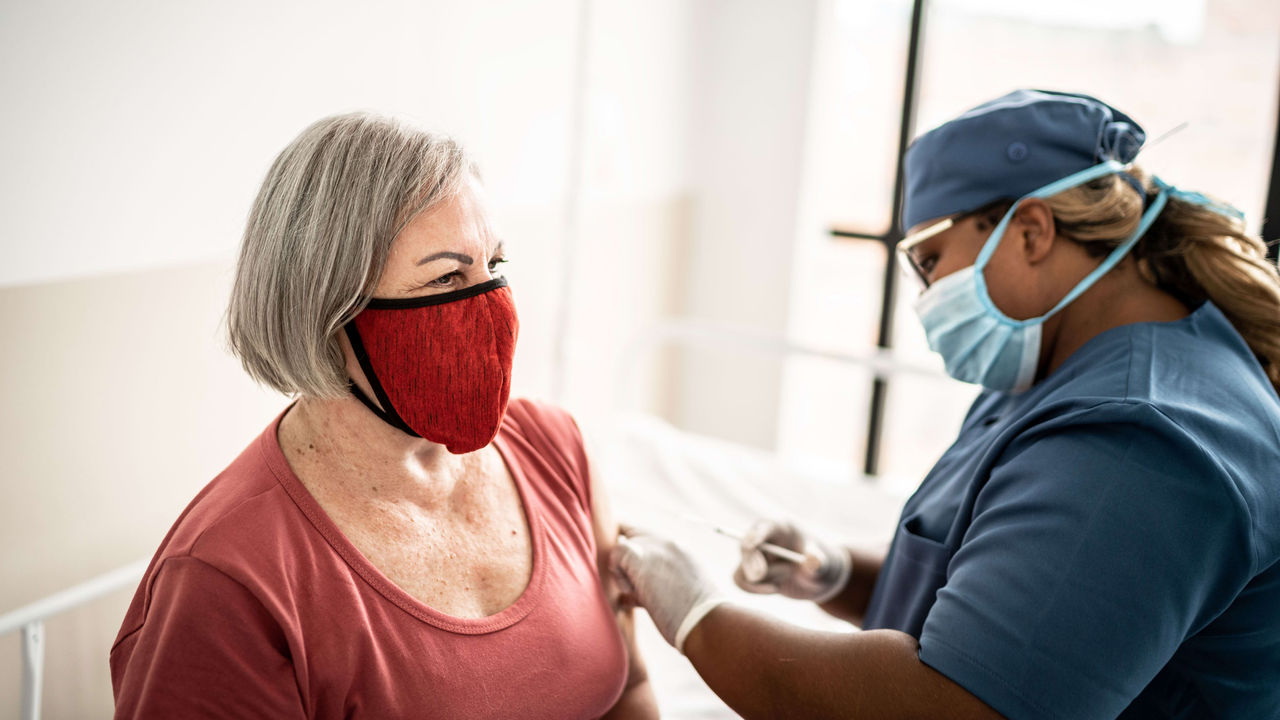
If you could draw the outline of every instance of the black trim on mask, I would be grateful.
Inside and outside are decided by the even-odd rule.
[[[446,293],[412,298],[381,299],[377,298],[370,299],[367,307],[371,309],[409,309],[444,304],[477,296],[499,288],[509,286],[506,277],[499,277],[488,281],[459,290]]]
[[[378,408],[353,381],[351,385],[352,393],[376,415],[390,425],[413,437],[422,437],[410,427],[396,411],[375,373],[366,350],[353,321],[347,324],[344,328],[357,360],[382,408]]]

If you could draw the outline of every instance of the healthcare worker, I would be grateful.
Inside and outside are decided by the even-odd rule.
[[[833,546],[788,523],[761,521],[746,537],[736,581],[746,589],[819,602],[826,611],[862,625],[865,633],[831,634],[803,630],[725,602],[716,585],[682,550],[664,539],[632,530],[612,558],[666,639],[683,652],[714,691],[744,717],[1280,718],[1280,277],[1233,208],[1148,175],[1132,163],[1146,137],[1137,122],[1092,96],[1023,90],[980,105],[918,138],[907,151],[902,252],[923,283],[916,307],[932,349],[941,354],[952,377],[984,386],[951,445],[906,504],[892,544],[883,557]],[[804,564],[761,553],[765,541],[804,553]]]

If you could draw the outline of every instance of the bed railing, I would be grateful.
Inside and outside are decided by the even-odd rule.
[[[21,694],[21,720],[39,720],[41,713],[41,696],[43,683],[45,619],[80,606],[111,592],[134,585],[139,582],[150,560],[145,558],[19,608],[0,617],[0,637],[16,631],[21,633],[21,659],[22,671]]]

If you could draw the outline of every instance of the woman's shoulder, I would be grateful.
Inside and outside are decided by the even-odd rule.
[[[553,404],[528,398],[513,398],[509,404],[499,436],[527,472],[537,469],[548,471],[548,475],[568,480],[581,502],[589,502],[589,466],[585,444],[579,426],[569,412]]]
[[[224,571],[230,566],[243,563],[257,556],[252,547],[280,547],[283,533],[291,532],[291,516],[300,515],[282,482],[278,465],[284,459],[274,438],[277,421],[273,421],[262,433],[251,441],[238,456],[198,493],[178,517],[157,552],[155,564],[167,557],[193,556]]]
[[[117,642],[138,630],[146,621],[154,590],[162,576],[181,575],[181,588],[201,587],[211,594],[230,586],[246,597],[258,596],[263,587],[277,585],[277,575],[292,566],[283,556],[295,551],[298,526],[305,522],[279,481],[269,453],[277,425],[275,421],[195,496],[178,517],[158,547],[131,604]]]
[[[1195,437],[1240,437],[1240,431],[1273,441],[1280,433],[1280,400],[1257,360],[1220,311],[1209,301],[1179,321],[1135,323],[1114,328],[1093,339],[1037,387],[1028,392],[1026,400],[1010,399],[1003,401],[1010,407],[1017,406],[1044,419],[1054,420],[1069,415],[1086,422],[1110,414],[1147,418],[1153,414]]]
[[[1205,508],[1213,497],[1220,505],[1215,518],[1238,526],[1257,548],[1258,556],[1280,557],[1280,533],[1270,529],[1280,523],[1280,492],[1273,480],[1275,466],[1280,465],[1280,432],[1272,415],[1257,410],[1264,400],[1223,394],[1211,387],[1192,387],[1212,384],[1212,378],[1174,377],[1156,379],[1151,392],[1059,398],[1014,421],[999,455],[1000,461],[1025,464],[1020,455],[1035,461],[1035,476],[1058,473],[1079,488],[1078,477],[1093,474],[1105,484],[1096,495],[1114,500],[1113,487],[1131,488],[1135,503],[1151,503],[1174,496],[1183,498],[1189,505]]]
[[[506,420],[513,420],[522,426],[531,424],[546,427],[550,429],[564,431],[572,429],[574,434],[578,433],[576,422],[568,411],[558,406],[545,401],[526,397],[513,397],[508,404]]]
[[[504,431],[518,435],[547,449],[575,455],[582,452],[583,440],[581,432],[572,415],[563,408],[543,401],[521,397],[512,399],[509,403],[503,425]]]

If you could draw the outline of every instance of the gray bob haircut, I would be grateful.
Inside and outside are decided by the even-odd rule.
[[[391,119],[364,112],[327,117],[309,126],[279,154],[267,174],[248,216],[226,318],[229,346],[253,379],[290,396],[338,397],[350,391],[337,333],[365,306],[381,274],[392,241],[413,217],[455,196],[474,169],[464,150],[452,138],[416,129]]]

